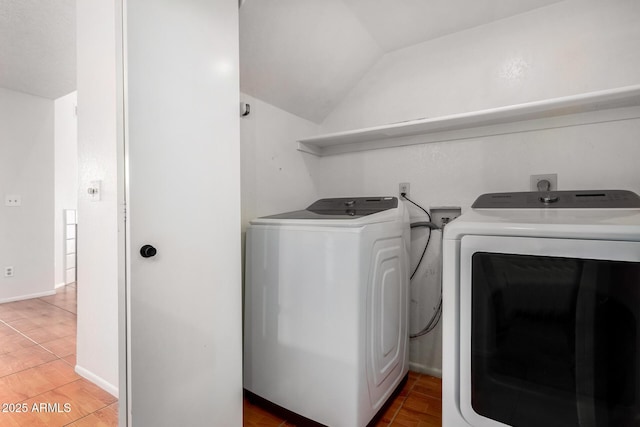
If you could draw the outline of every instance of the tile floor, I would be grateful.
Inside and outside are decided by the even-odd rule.
[[[0,304],[0,427],[21,427],[25,426],[44,427],[68,426],[73,427],[117,427],[117,399],[74,373],[76,346],[76,286],[72,284],[61,288],[52,296],[15,302]],[[441,379],[410,371],[408,381],[398,395],[388,406],[375,427],[432,427],[441,426]],[[290,426],[296,425],[244,400],[244,425],[249,427]],[[27,412],[16,412],[25,408]]]
[[[441,399],[442,379],[410,371],[408,381],[397,396],[386,409],[377,423],[376,427],[398,426],[407,427],[438,427],[442,425],[441,416],[442,406]],[[295,425],[251,403],[245,399],[244,404],[244,426],[253,427],[268,427],[285,426],[289,427]]]
[[[58,289],[55,295],[40,298],[0,304],[0,427],[29,426],[42,427],[70,426],[75,427],[117,427],[117,399],[74,373],[76,346],[76,285],[72,284]]]

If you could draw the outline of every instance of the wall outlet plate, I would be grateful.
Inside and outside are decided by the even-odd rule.
[[[530,175],[530,191],[540,191],[538,188],[538,183],[543,180],[549,181],[550,185],[549,191],[554,191],[558,190],[557,178],[557,174],[542,174],[538,175]]]
[[[12,207],[16,207],[21,206],[21,196],[19,195],[6,195],[5,198],[5,206]]]
[[[435,224],[442,229],[450,222],[456,218],[461,215],[461,207],[456,207],[445,206],[441,207],[430,207],[431,221]]]
[[[399,186],[399,194],[401,198],[403,193],[407,196],[411,195],[410,194],[410,183],[400,183]]]
[[[4,268],[4,277],[13,277],[14,275],[14,269],[12,266],[8,266]]]

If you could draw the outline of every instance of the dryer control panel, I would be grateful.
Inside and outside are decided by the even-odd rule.
[[[574,208],[609,209],[613,208],[624,209],[640,209],[640,198],[636,193],[625,190],[584,190],[582,191],[566,191],[532,192],[490,193],[481,195],[471,207],[475,209],[496,209],[503,208],[507,209],[530,208]]]

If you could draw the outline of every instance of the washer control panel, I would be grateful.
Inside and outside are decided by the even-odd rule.
[[[268,216],[264,218],[277,219],[343,219],[358,218],[398,207],[398,198],[389,196],[384,196],[380,197],[362,197],[332,198],[322,199],[318,200],[303,210]]]
[[[352,197],[350,198],[333,198],[321,199],[315,202],[306,209],[319,215],[336,215],[363,216],[398,207],[398,199],[395,197]]]

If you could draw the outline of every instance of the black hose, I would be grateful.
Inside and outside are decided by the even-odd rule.
[[[429,234],[422,253],[415,269],[410,276],[410,280],[412,280],[417,272],[422,262],[427,250],[431,236],[431,231],[435,229],[440,229],[432,220],[431,216],[426,209],[406,197],[406,193],[401,193],[402,197],[423,211],[428,217],[429,221],[421,221],[410,224],[410,228],[415,228],[424,227],[429,229]],[[427,323],[427,325],[418,332],[414,334],[410,334],[411,339],[417,338],[433,331],[439,322],[442,316],[442,284],[440,280],[440,295],[439,302],[431,318]]]

